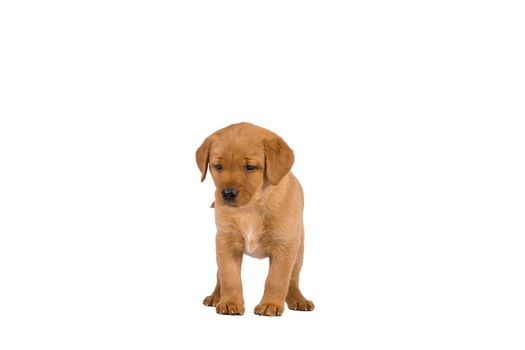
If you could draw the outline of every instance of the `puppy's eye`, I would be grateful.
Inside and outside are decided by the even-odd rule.
[[[249,171],[254,171],[256,168],[256,166],[251,164],[247,164],[245,167],[246,170]]]
[[[217,171],[221,171],[222,169],[222,165],[221,164],[217,164],[214,166]]]

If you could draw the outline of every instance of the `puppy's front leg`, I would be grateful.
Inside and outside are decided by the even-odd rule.
[[[276,249],[270,257],[270,267],[268,276],[265,285],[265,289],[263,297],[260,303],[255,308],[254,312],[259,315],[270,316],[281,316],[284,310],[284,302],[288,291],[292,270],[297,257],[296,254],[297,250],[288,248],[282,249]]]
[[[218,275],[220,287],[220,300],[216,306],[216,312],[220,314],[236,315],[240,315],[244,314],[244,302],[242,293],[241,270],[243,252],[239,249],[238,245],[229,238],[228,235],[217,233],[216,246],[218,269]]]

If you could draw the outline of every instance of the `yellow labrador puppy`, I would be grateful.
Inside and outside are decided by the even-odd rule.
[[[204,299],[204,305],[215,306],[218,314],[241,315],[245,312],[242,290],[241,269],[243,254],[258,258],[270,257],[270,267],[262,300],[255,308],[254,312],[259,315],[274,316],[282,316],[285,300],[290,310],[312,311],[315,305],[303,296],[299,288],[299,275],[303,260],[304,241],[303,214],[303,194],[301,186],[296,178],[290,171],[294,161],[294,153],[281,137],[266,129],[247,123],[238,123],[219,130],[206,138],[196,153],[196,161],[202,175],[201,182],[205,179],[209,167],[216,188],[214,205],[217,231],[216,240],[216,250],[218,269],[216,287],[212,294]]]

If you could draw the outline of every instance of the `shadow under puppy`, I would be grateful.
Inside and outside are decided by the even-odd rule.
[[[208,306],[215,306],[218,314],[241,315],[245,312],[242,290],[241,269],[243,254],[258,258],[269,257],[270,267],[262,300],[255,308],[254,312],[259,315],[272,316],[282,316],[285,300],[290,310],[312,311],[315,305],[303,296],[299,288],[299,275],[303,261],[304,241],[303,212],[303,194],[301,186],[296,178],[290,171],[294,161],[294,153],[281,137],[266,129],[247,123],[240,123],[231,125],[216,132],[206,138],[196,153],[196,160],[204,181],[209,167],[216,188],[214,208],[217,231],[216,240],[216,252],[218,268],[216,287],[211,295],[205,298],[203,303]]]

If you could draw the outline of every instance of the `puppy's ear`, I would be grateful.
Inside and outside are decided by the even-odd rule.
[[[281,180],[291,169],[294,162],[294,154],[291,149],[281,137],[277,136],[265,139],[263,141],[265,153],[265,159],[266,165],[265,170],[268,181],[273,185],[277,185]]]
[[[209,160],[209,152],[211,144],[211,140],[208,136],[203,142],[196,152],[196,161],[199,168],[201,172],[201,183],[205,179],[207,172]]]

